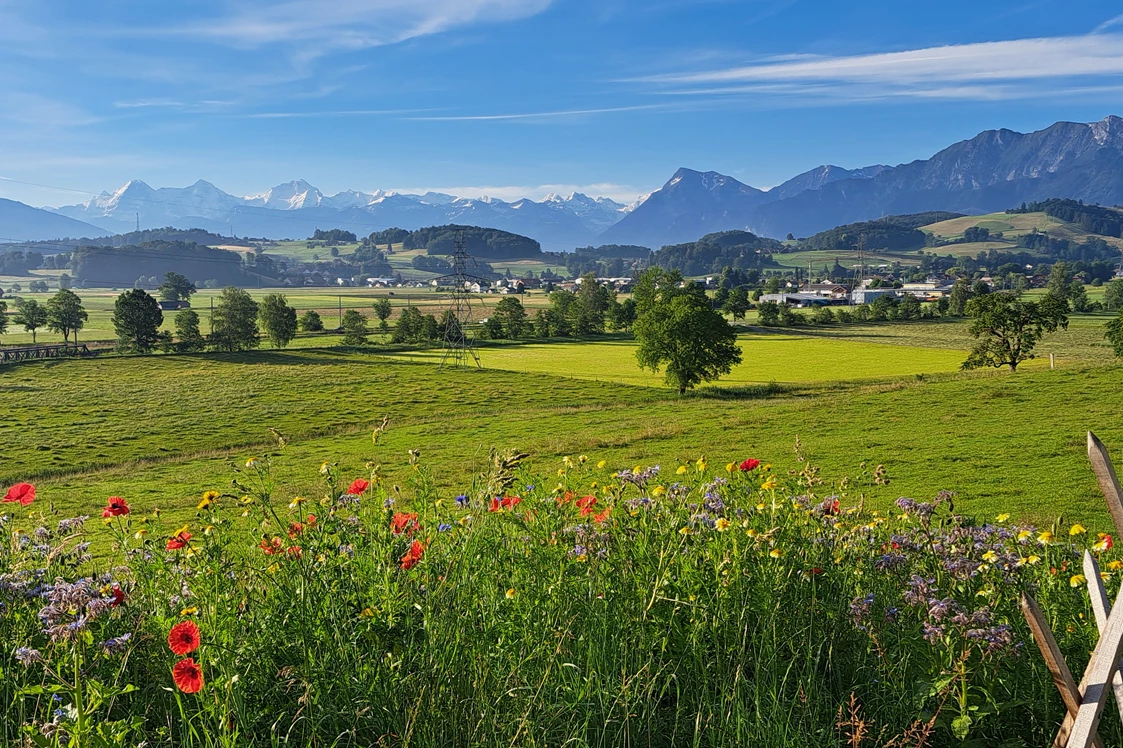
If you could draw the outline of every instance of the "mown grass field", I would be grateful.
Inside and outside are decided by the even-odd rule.
[[[1043,212],[1013,214],[997,213],[969,216],[939,222],[922,227],[921,230],[941,236],[947,239],[961,238],[966,229],[973,227],[987,228],[992,234],[1002,232],[1005,238],[1013,238],[1023,236],[1030,233],[1035,229],[1039,232],[1044,232],[1055,238],[1062,238],[1080,242],[1097,235],[1090,234],[1076,225],[1049,216]],[[1123,240],[1111,237],[1098,237],[1109,243],[1123,248]],[[939,248],[935,251],[939,253],[948,248]]]
[[[712,389],[682,399],[662,388],[499,370],[438,372],[433,364],[396,361],[377,355],[312,350],[33,363],[5,370],[0,392],[0,410],[11,415],[0,424],[0,481],[32,480],[63,513],[94,513],[109,495],[126,496],[144,511],[158,507],[174,520],[191,520],[201,490],[227,487],[235,469],[250,455],[279,452],[267,428],[278,428],[290,441],[276,461],[277,476],[295,492],[316,490],[315,468],[324,460],[338,461],[346,474],[365,475],[368,463],[383,464],[389,481],[407,480],[406,450],[418,448],[444,491],[454,491],[485,465],[489,447],[514,447],[531,453],[531,465],[549,473],[565,455],[587,454],[619,468],[656,462],[669,469],[705,456],[714,464],[757,455],[785,470],[797,467],[791,451],[797,438],[830,480],[867,473],[877,464],[886,464],[893,483],[876,490],[869,500],[886,505],[901,495],[925,496],[942,488],[960,492],[959,510],[985,515],[1000,510],[1039,520],[1064,514],[1106,527],[1107,518],[1083,453],[1084,432],[1091,429],[1122,453],[1120,367],[1031,368],[1018,373],[946,374],[860,383],[840,381],[793,386],[767,398],[752,390]],[[370,440],[370,428],[389,414],[392,428],[376,448]],[[861,370],[838,371],[837,381],[864,374]]]
[[[894,346],[817,336],[764,332],[741,334],[743,361],[719,382],[725,386],[753,385],[772,382],[789,383],[818,383],[836,380],[880,378],[957,371],[964,355],[954,350],[898,345]],[[635,356],[636,344],[631,340],[587,341],[568,343],[531,343],[480,348],[480,355],[486,367],[511,371],[540,373],[633,385],[657,387],[662,385],[663,376],[637,367]],[[442,353],[439,349],[393,353],[398,359],[439,362]]]

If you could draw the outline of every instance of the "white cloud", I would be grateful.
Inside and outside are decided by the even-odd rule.
[[[648,104],[630,106],[537,112],[504,114],[423,116],[405,118],[414,121],[496,121],[519,120],[541,120],[565,117],[573,117],[596,114],[656,109],[666,109],[667,105],[657,104]]]
[[[1063,86],[1043,90],[1041,83],[1123,75],[1123,34],[1101,33],[1075,37],[1038,38],[942,46],[906,51],[772,61],[714,70],[650,76],[641,80],[650,84],[678,87],[663,92],[694,94],[824,95],[831,99],[855,94],[860,98],[884,98],[900,95],[949,99],[1007,99],[1064,91]]]
[[[205,38],[238,46],[254,47],[273,44],[312,43],[329,45],[327,49],[358,49],[395,43],[476,23],[510,21],[528,17],[544,11],[554,0],[329,0],[293,0],[277,3],[256,0],[239,4],[235,13],[201,22],[185,24],[167,32]]]

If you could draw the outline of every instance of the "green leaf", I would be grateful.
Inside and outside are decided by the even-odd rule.
[[[971,716],[964,714],[952,721],[951,725],[953,733],[959,740],[964,740],[967,736],[973,723]]]

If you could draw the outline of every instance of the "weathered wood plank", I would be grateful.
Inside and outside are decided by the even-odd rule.
[[[1111,607],[1103,583],[1098,563],[1089,551],[1085,550],[1083,564],[1083,569],[1086,579],[1097,628],[1102,637],[1107,620]],[[1117,671],[1112,680],[1112,688],[1121,721],[1123,721],[1123,672]]]
[[[1063,748],[1066,744],[1079,709],[1081,700],[1078,687],[1061,653],[1050,627],[1038,605],[1028,594],[1023,593],[1021,599],[1021,608],[1050,673],[1065,705],[1067,713],[1052,745],[1056,748]],[[1097,735],[1093,744],[1099,748],[1104,745]]]
[[[1097,644],[1078,688],[1082,699],[1067,744],[1067,748],[1087,748],[1097,739],[1096,732],[1109,691],[1109,685],[1118,669],[1119,656],[1123,646],[1123,600],[1117,598],[1108,617],[1102,634]]]
[[[1123,539],[1123,493],[1114,468],[1106,447],[1092,432],[1088,432],[1087,439],[1088,455],[1101,490],[1104,496],[1118,533]]]

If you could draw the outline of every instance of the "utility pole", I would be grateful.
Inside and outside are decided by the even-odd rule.
[[[338,325],[339,329],[342,329],[342,297],[340,294],[337,298],[338,302],[338,315],[339,323]]]
[[[213,336],[213,326],[214,304],[213,294],[210,299],[210,304],[209,327],[209,334]]]
[[[139,212],[138,211],[136,214],[136,230],[139,234],[140,229],[139,214]]]

